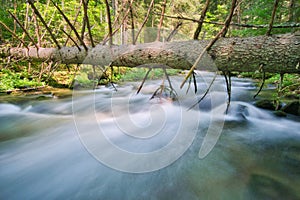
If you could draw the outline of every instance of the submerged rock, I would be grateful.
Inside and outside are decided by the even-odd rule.
[[[293,188],[289,187],[289,185],[279,179],[275,176],[269,176],[265,174],[252,174],[250,177],[248,184],[247,192],[249,197],[246,199],[295,199],[299,199],[299,195]]]

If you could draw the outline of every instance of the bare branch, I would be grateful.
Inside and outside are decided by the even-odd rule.
[[[112,37],[112,29],[111,18],[110,9],[109,5],[108,0],[105,0],[107,15],[108,24],[109,32],[109,45],[112,45],[113,44]]]
[[[134,28],[135,30],[134,23],[134,19],[132,5],[133,1],[132,1],[129,6],[130,12],[131,23],[132,35],[132,43],[134,46],[135,42],[135,32]]]
[[[230,71],[223,71],[224,78],[225,78],[227,93],[228,97],[226,110],[225,112],[227,115],[228,111],[231,101],[231,75]]]
[[[52,22],[52,21],[54,18],[56,12],[55,10],[52,14],[52,15],[47,25],[50,26]],[[47,31],[46,29],[42,35],[41,36],[40,38],[42,41],[45,36],[47,32]]]
[[[74,39],[63,29],[62,30],[65,35],[67,35],[68,39],[70,39],[75,45],[78,49],[80,52],[81,50],[81,49]]]
[[[265,71],[262,63],[260,66],[260,71],[261,69],[263,74],[262,77],[262,82],[259,89],[255,95],[253,97],[255,100],[256,96],[258,96],[260,92],[261,92],[265,82]]]
[[[36,43],[30,35],[26,29],[14,14],[12,14],[9,10],[8,12],[16,21],[24,32],[28,37],[30,40],[34,45],[37,49],[39,48]]]
[[[28,18],[29,14],[29,7],[30,9],[29,4],[26,4],[26,8],[24,24],[25,29],[27,29],[29,22],[29,16]],[[26,35],[25,32],[22,34],[22,39],[24,39]]]
[[[28,47],[24,41],[24,40],[20,38],[15,34],[13,30],[12,30],[5,24],[1,21],[0,20],[0,24],[8,31],[12,34],[12,36],[18,40],[28,49]]]
[[[137,91],[136,94],[140,94],[139,93],[143,86],[148,76],[152,69],[153,68],[149,68],[147,72],[146,73],[145,77],[143,78],[142,82]]]
[[[166,5],[166,1],[168,0],[164,0],[163,5],[162,3],[162,8],[160,20],[158,27],[157,36],[156,41],[159,41],[160,39],[161,34],[161,30],[163,23],[164,16]]]
[[[269,26],[269,24],[260,25],[252,24],[246,24],[234,23],[230,23],[230,26],[244,27],[247,28],[268,28]],[[164,17],[169,18],[181,20],[191,21],[196,23],[200,23],[200,20],[195,19],[187,17],[180,16],[176,16],[164,15]],[[300,27],[300,23],[290,23],[288,24],[281,24],[273,25],[272,28],[291,28]],[[224,24],[223,22],[205,21],[204,19],[203,23],[212,24],[222,26],[224,26]],[[159,15],[160,15],[159,13],[155,13],[155,12],[152,14]]]
[[[130,9],[128,8],[124,16],[123,17],[122,21],[121,22],[117,28],[112,32],[112,36],[114,36],[117,31],[119,31],[119,30],[122,26],[128,15],[130,11]],[[103,41],[103,44],[107,44],[106,43],[109,39],[109,33],[108,36],[105,37]]]
[[[88,16],[88,4],[89,0],[83,0],[84,13],[84,17],[86,22],[89,36],[92,47],[96,47],[95,46],[92,35],[91,30],[91,29]]]
[[[266,34],[268,36],[270,36],[274,20],[276,12],[276,10],[278,6],[279,0],[275,0],[273,9],[271,19],[269,24],[269,28]]]
[[[82,1],[81,1],[79,6],[78,9],[78,10],[75,17],[73,24],[74,27],[76,23],[79,15],[80,13],[81,8],[82,4]],[[64,44],[64,46],[66,46],[68,42],[69,38],[70,37],[68,37]],[[68,34],[69,35],[71,35],[72,31],[72,29],[71,29]]]
[[[210,90],[217,76],[217,74],[216,72],[211,82],[206,91],[200,99],[187,110],[190,110],[200,103],[206,96]]]
[[[237,0],[232,0],[231,8],[230,13],[225,22],[224,26],[222,30],[221,37],[225,37],[226,34],[230,25],[232,19],[236,6],[236,4]]]
[[[34,26],[35,33],[37,40],[37,45],[41,47],[42,45],[42,43],[40,31],[40,27],[37,17],[37,16],[34,12],[33,17],[34,24],[35,28]]]
[[[198,26],[194,33],[193,39],[198,40],[199,35],[201,31],[205,16],[209,6],[210,0],[206,0],[205,6],[203,7],[200,18],[198,24]]]
[[[154,1],[155,0],[152,0],[150,4],[145,18],[141,26],[136,35],[136,37],[134,41],[135,44],[137,40],[139,36],[139,35],[141,32],[149,17],[151,11],[153,7]]]
[[[184,80],[181,85],[180,88],[182,88],[187,80],[192,74],[193,72],[196,68],[199,63],[206,52],[210,50],[210,49],[220,37],[224,37],[227,32],[229,26],[235,9],[236,1],[237,0],[232,0],[232,5],[230,13],[225,22],[224,26],[221,30],[215,37],[213,40],[211,40],[209,44],[203,50],[193,65],[188,73],[184,79]]]
[[[57,9],[63,17],[70,27],[74,32],[77,38],[80,42],[83,47],[84,47],[85,51],[88,51],[88,49],[81,37],[79,35],[77,31],[73,25],[71,23],[67,17],[63,12],[56,4],[57,3],[52,2],[54,1],[52,0],[51,1],[53,4]]]
[[[34,12],[40,20],[45,27],[46,29],[49,33],[51,38],[56,45],[58,49],[59,48],[60,50],[61,46],[60,45],[53,34],[51,30],[48,26],[47,24],[37,9],[32,1],[33,0],[28,0],[28,2],[32,8]]]
[[[170,40],[174,37],[172,36],[175,36],[178,30],[183,23],[181,22],[177,23],[177,24],[170,34],[169,35],[166,40],[167,42],[170,41],[172,41]]]

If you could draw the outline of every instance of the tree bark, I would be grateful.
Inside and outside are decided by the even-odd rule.
[[[61,49],[51,48],[39,48],[37,53],[37,48],[19,48],[1,49],[0,56],[10,56],[18,58],[27,58],[38,61],[52,61],[67,64],[87,64],[104,66],[107,65],[133,67],[143,66],[144,67],[159,67],[166,66],[177,69],[190,69],[199,55],[210,41],[208,40],[190,40],[192,41],[163,42],[157,42],[133,45],[112,45],[111,47],[107,45],[99,45],[86,51],[82,47],[81,51],[76,47],[62,47]],[[199,70],[203,70],[214,71],[218,70],[227,71],[250,72],[257,71],[262,65],[265,72],[284,73],[300,73],[300,34],[297,32],[294,34],[274,35],[270,37],[263,36],[244,38],[220,38],[203,58],[197,68]]]

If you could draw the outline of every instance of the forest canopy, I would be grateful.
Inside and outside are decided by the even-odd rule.
[[[169,30],[174,30],[180,23],[179,33],[187,37],[192,38],[197,27],[205,1],[185,0],[173,1],[155,0],[157,1],[145,0],[141,1],[139,0],[123,1],[114,0],[108,2],[113,29],[113,31],[118,30],[119,35],[123,32],[133,29],[138,30],[144,22],[150,7],[149,17],[146,21],[145,27],[159,28],[162,7],[165,7],[163,22],[162,28]],[[90,29],[95,43],[101,42],[108,33],[108,24],[105,1],[103,0],[86,1],[70,0],[61,0],[59,1],[54,1],[60,8],[83,38],[89,39],[88,30],[84,13],[83,2],[87,2],[87,12]],[[232,24],[237,24],[230,27],[227,37],[264,35],[269,27],[264,25],[268,25],[271,17],[274,4],[274,0],[268,0],[246,1],[238,0],[236,8],[232,20]],[[18,36],[29,42],[27,36],[17,22],[8,12],[10,12],[18,18],[35,42],[42,46],[53,45],[49,34],[34,12],[29,4],[20,0],[3,0],[0,13],[1,21],[9,27]],[[41,15],[60,43],[68,45],[74,45],[63,31],[70,32],[70,36],[75,37],[75,33],[70,31],[71,29],[58,10],[50,0],[35,1],[35,7],[39,10]],[[230,10],[231,2],[219,0],[217,1],[210,1],[206,14],[202,30],[199,39],[213,38],[222,27],[221,25],[225,20]],[[287,1],[278,1],[278,5],[276,11],[274,21],[274,25],[295,25],[300,22],[300,13],[299,2],[295,0],[289,0]],[[13,42],[20,43],[16,39],[12,38],[12,34],[1,25],[0,39],[2,43],[7,42]],[[292,27],[276,28],[272,30],[272,34],[286,33],[295,31],[296,28]],[[117,33],[115,39],[114,43],[119,44]],[[243,27],[243,25],[249,25],[251,28]]]

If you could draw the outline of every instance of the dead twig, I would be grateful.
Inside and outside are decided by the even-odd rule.
[[[78,8],[77,14],[76,12],[75,18],[73,24],[74,27],[76,23],[81,10],[82,2],[81,0],[79,7]],[[64,44],[64,46],[66,46],[68,42],[69,37],[68,37]],[[71,35],[72,31],[72,29],[71,29],[68,34],[69,35]]]
[[[200,18],[198,24],[197,29],[195,30],[193,38],[194,40],[198,40],[202,27],[206,14],[207,11],[210,3],[210,0],[206,0],[205,6],[203,7]]]
[[[8,10],[8,13],[15,19],[17,23],[21,28],[27,36],[37,49],[38,50],[39,48],[34,40],[30,35],[26,29],[16,16],[13,14]]]
[[[177,24],[170,34],[169,35],[166,40],[167,42],[171,41],[171,39],[175,36],[178,31],[178,30],[183,23],[181,22],[177,23]]]
[[[78,49],[80,52],[81,50],[81,49],[75,40],[63,29],[62,28],[62,32],[66,35],[67,35],[68,39],[70,39],[75,45]]]
[[[206,97],[212,86],[217,76],[217,74],[216,72],[209,86],[206,91],[200,99],[187,110],[190,110],[192,109],[197,105]]]
[[[234,23],[230,23],[230,26],[234,26],[248,28],[268,28],[269,26],[269,24],[258,25],[256,24],[248,24]],[[200,23],[200,20],[187,17],[182,16],[178,16],[164,15],[164,17],[174,19],[182,20],[191,21],[195,23]],[[300,27],[300,23],[291,23],[289,24],[277,24],[272,26],[272,28],[291,28]],[[205,21],[204,19],[203,23],[216,25],[223,26],[224,26],[224,24],[223,22],[209,21]],[[153,14],[158,15],[160,15],[160,13],[153,12]]]
[[[75,34],[77,38],[80,42],[83,47],[84,47],[85,51],[88,51],[88,49],[81,37],[79,35],[76,29],[72,24],[67,17],[63,12],[57,5],[54,1],[53,3],[53,0],[51,0],[52,3],[56,8],[59,12],[70,27],[73,31]]]
[[[84,16],[84,20],[86,23],[88,31],[89,37],[92,47],[96,47],[95,46],[92,35],[91,28],[88,16],[88,4],[89,0],[83,0]]]
[[[13,30],[12,30],[5,24],[1,21],[0,22],[0,23],[5,29],[11,33],[13,37],[20,41],[27,49],[29,49],[24,40],[20,38],[15,34]]]
[[[228,111],[231,101],[231,75],[230,71],[223,71],[223,73],[226,83],[227,94],[228,96],[227,105],[225,113],[226,115],[228,112]]]
[[[160,21],[158,26],[157,35],[156,41],[160,41],[161,34],[161,30],[163,23],[164,15],[166,7],[166,1],[168,0],[164,0],[163,4],[162,2],[162,7]]]
[[[278,6],[279,0],[275,0],[273,9],[271,19],[270,21],[268,30],[266,34],[268,36],[270,36],[273,25],[274,20],[276,12]]]
[[[255,95],[253,96],[254,100],[259,94],[261,92],[264,85],[266,76],[265,75],[265,71],[263,65],[263,64],[260,65],[260,69],[262,72],[262,82],[259,89]]]
[[[134,43],[136,43],[138,39],[138,37],[140,34],[144,26],[148,20],[150,13],[153,7],[154,1],[155,0],[152,0],[150,4],[145,18],[142,24],[137,33],[135,38]]]
[[[49,33],[51,38],[56,45],[58,49],[61,49],[61,46],[60,45],[53,34],[51,30],[41,15],[35,6],[32,0],[28,0],[27,2],[29,3],[37,17],[38,17],[46,29]]]
[[[169,84],[170,89],[174,91],[175,91],[173,87],[170,79],[166,69],[167,68],[163,67],[163,70],[166,78]]]
[[[149,74],[152,70],[152,68],[149,68],[147,72],[146,73],[145,77],[144,77],[142,82],[137,91],[136,94],[140,94],[139,93],[143,86]]]
[[[131,23],[132,35],[132,44],[135,45],[135,32],[134,27],[135,29],[134,24],[134,18],[132,6],[132,4],[131,2],[129,6],[130,12]]]
[[[195,76],[195,72],[194,71],[191,77],[190,75],[188,87],[186,93],[186,95],[189,91],[191,85],[192,79],[193,81],[193,82],[195,90],[195,95],[197,92],[197,81]]]
[[[109,4],[108,0],[105,0],[106,9],[107,15],[108,24],[109,34],[109,45],[111,46],[113,44],[112,37],[112,30],[111,17]]]
[[[197,92],[197,82],[195,74],[197,73],[193,72],[192,77],[193,77],[193,81],[195,90],[195,95]]]
[[[205,53],[210,50],[210,49],[220,37],[224,37],[226,34],[230,24],[235,8],[236,2],[238,0],[232,0],[232,4],[231,8],[230,13],[227,18],[225,22],[224,26],[220,31],[215,37],[214,39],[210,41],[210,42],[203,50],[193,65],[188,73],[184,79],[184,80],[181,85],[180,88],[182,88],[187,80],[192,74],[194,70],[195,70],[197,66],[200,62]]]

